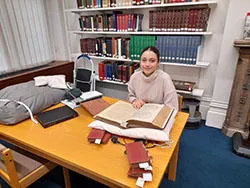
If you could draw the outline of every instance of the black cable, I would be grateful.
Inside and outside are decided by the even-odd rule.
[[[123,142],[125,143],[121,143],[118,139],[118,137],[113,135],[111,138],[112,143],[116,144],[117,143],[123,146],[125,146],[125,144],[127,144],[124,138],[123,137]],[[135,142],[142,141],[145,146],[146,149],[154,148],[155,147],[154,143],[152,146],[146,146],[148,143],[148,141],[143,139],[136,139]]]

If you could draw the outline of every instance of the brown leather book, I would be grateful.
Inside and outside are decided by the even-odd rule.
[[[142,142],[133,142],[125,145],[126,149],[126,152],[130,166],[133,167],[139,167],[139,164],[142,163],[146,162],[150,163],[150,158],[148,153],[145,147]]]
[[[110,134],[112,133],[106,132],[108,131],[98,129],[92,128],[88,136],[88,141],[91,143],[93,143],[97,140],[95,139],[100,139],[102,144],[106,144],[108,142],[112,135]]]
[[[82,107],[83,107],[93,116],[94,116],[102,111],[109,106],[110,106],[110,104],[101,98],[97,98],[97,99],[92,100],[80,103]]]
[[[104,136],[106,131],[104,130],[103,130],[92,128],[87,138],[89,142],[94,143],[96,139],[101,139],[102,140]]]
[[[145,170],[141,168],[131,167],[130,167],[128,172],[128,176],[131,177],[137,178],[138,177],[143,177],[143,173],[152,173],[152,171],[150,170]]]
[[[101,141],[101,143],[106,144],[110,139],[112,135],[110,134],[112,133],[106,132],[105,132],[104,136]]]
[[[172,122],[168,121],[175,116],[176,112],[174,109],[162,104],[147,103],[143,105],[143,107],[138,110],[134,108],[133,108],[132,104],[121,100],[111,105],[93,117],[96,119],[117,126],[121,128],[144,127],[145,128],[164,129],[168,124]]]

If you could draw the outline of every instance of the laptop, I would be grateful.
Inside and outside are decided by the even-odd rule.
[[[63,106],[61,107],[60,107],[50,110],[39,113],[36,116],[36,118],[41,125],[45,128],[46,128],[53,125],[61,122],[78,116],[78,113],[69,107],[67,106]]]

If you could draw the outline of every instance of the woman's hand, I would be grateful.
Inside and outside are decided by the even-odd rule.
[[[132,106],[137,109],[139,109],[146,103],[142,100],[139,100],[137,99],[132,102]]]

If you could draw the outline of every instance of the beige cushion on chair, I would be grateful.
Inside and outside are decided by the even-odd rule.
[[[4,151],[6,148],[4,145],[0,144],[0,152]]]
[[[29,157],[11,149],[12,154],[14,161],[15,166],[17,173],[19,179],[21,179],[28,174],[36,169],[42,165],[46,162],[46,160],[41,158],[30,155]],[[3,159],[1,159],[0,162],[0,168],[7,173],[7,172]],[[7,147],[4,147],[1,143],[0,145],[0,151],[3,151]]]

